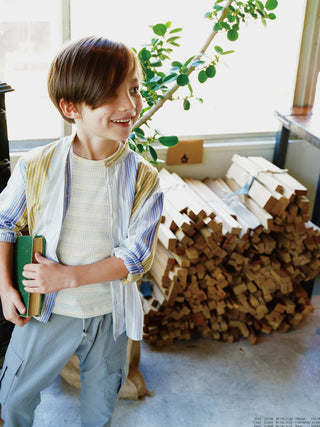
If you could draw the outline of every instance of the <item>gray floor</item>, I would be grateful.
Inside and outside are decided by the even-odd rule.
[[[221,343],[204,339],[195,339],[189,342],[181,342],[166,348],[157,349],[143,343],[140,367],[149,390],[154,390],[155,394],[140,401],[120,400],[115,411],[113,425],[117,427],[262,427],[288,427],[305,426],[320,427],[320,284],[318,280],[312,299],[315,310],[297,330],[286,334],[277,333],[262,337],[257,345],[252,346],[245,340],[233,344]],[[34,427],[73,427],[80,426],[79,411],[79,391],[66,383],[60,376],[52,386],[43,392],[42,401],[37,411]]]

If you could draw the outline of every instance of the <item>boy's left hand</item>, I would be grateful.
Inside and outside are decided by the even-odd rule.
[[[36,252],[35,257],[37,263],[27,264],[24,266],[23,275],[27,280],[22,281],[26,291],[32,293],[38,293],[45,294],[54,292],[70,287],[70,275],[68,275],[69,267],[62,264],[57,263],[44,257]]]

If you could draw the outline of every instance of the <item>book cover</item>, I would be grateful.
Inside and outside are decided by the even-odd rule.
[[[24,265],[31,263],[35,263],[34,254],[37,252],[43,255],[45,254],[45,240],[43,236],[32,236],[27,235],[23,236],[19,236],[16,241],[15,246],[14,272],[15,280],[15,285],[19,292],[27,310],[25,314],[20,314],[22,317],[39,316],[41,312],[43,294],[31,293],[25,291],[22,281],[24,278],[22,274]]]

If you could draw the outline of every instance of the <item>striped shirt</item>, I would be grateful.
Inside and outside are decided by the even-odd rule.
[[[105,181],[109,202],[105,220],[110,220],[110,236],[112,244],[112,255],[122,259],[129,272],[128,276],[124,280],[110,282],[112,298],[112,308],[114,332],[115,338],[125,331],[130,338],[137,340],[142,339],[143,315],[140,298],[136,283],[151,266],[153,260],[158,227],[162,212],[163,196],[159,186],[159,180],[157,170],[124,143],[115,158],[105,160]],[[46,257],[58,262],[57,249],[62,227],[69,204],[70,191],[72,178],[70,156],[73,137],[66,137],[56,142],[30,151],[19,160],[5,190],[0,195],[0,240],[14,242],[17,235],[26,224],[31,235],[43,235],[46,239]],[[45,322],[49,320],[56,294],[45,294],[40,320]]]

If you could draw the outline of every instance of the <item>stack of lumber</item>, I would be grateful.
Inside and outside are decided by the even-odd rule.
[[[160,170],[160,180],[164,195],[164,207],[162,221],[159,228],[157,247],[154,262],[150,271],[151,295],[142,298],[144,313],[144,341],[160,346],[172,343],[175,339],[189,339],[196,334],[222,341],[233,342],[245,337],[253,345],[261,333],[284,332],[296,327],[313,308],[302,283],[316,277],[320,271],[320,230],[309,221],[309,202],[307,198],[307,189],[285,171],[280,169],[262,157],[243,157],[235,155],[225,178],[198,180],[181,177],[164,169]]]

